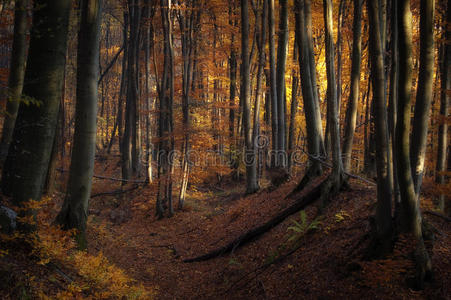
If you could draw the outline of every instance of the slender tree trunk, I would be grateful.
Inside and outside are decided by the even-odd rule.
[[[352,163],[351,159],[352,157],[352,150],[354,134],[356,125],[358,102],[360,91],[360,82],[361,60],[361,26],[362,4],[362,0],[354,0],[353,40],[353,42],[351,76],[351,83],[350,92],[346,114],[345,129],[343,144],[343,163],[345,171],[350,171]]]
[[[295,67],[294,67],[296,62],[297,56],[297,40],[298,36],[296,36],[294,41],[293,50],[293,57],[292,80],[292,90],[291,88],[292,96],[290,114],[290,121],[288,137],[288,169],[291,173],[292,170],[294,150],[295,146],[295,141],[296,121],[296,117],[298,106],[298,101],[297,99],[299,80]]]
[[[262,96],[262,87],[263,75],[265,64],[265,55],[266,33],[268,6],[266,1],[263,1],[263,9],[261,13],[261,18],[260,31],[258,35],[258,60],[255,99],[254,114],[253,127],[252,140],[253,146],[255,150],[255,155],[259,155],[261,151],[260,147],[265,145],[261,145],[259,138],[260,132],[260,109]],[[256,161],[260,163],[259,157],[256,157]],[[252,171],[260,174],[257,169]],[[257,168],[257,162],[253,167]],[[258,182],[258,175],[257,177],[257,184]],[[255,16],[258,18],[258,15]]]
[[[3,124],[3,129],[0,144],[0,165],[2,165],[7,156],[9,145],[10,144],[19,107],[22,91],[24,79],[27,45],[27,8],[29,4],[29,0],[16,0],[15,5],[14,28],[13,42],[12,47],[11,54],[10,71],[8,83],[8,95],[6,107],[6,112]]]
[[[63,206],[57,218],[57,222],[67,229],[75,228],[79,230],[78,235],[79,248],[86,248],[86,238],[85,234],[88,211],[88,206],[91,190],[94,166],[96,135],[97,102],[98,94],[99,58],[99,48],[101,17],[101,0],[82,0],[81,5],[81,16],[79,36],[77,60],[77,97],[75,117],[76,116],[74,137],[68,186],[66,195]]]
[[[232,33],[230,39],[231,39],[230,50],[229,64],[230,88],[229,93],[230,97],[229,104],[230,102],[229,120],[230,160],[230,165],[233,170],[234,178],[237,174],[238,164],[237,158],[237,154],[235,134],[235,100],[237,85],[236,86],[237,66],[237,55],[235,47],[235,35],[236,34]],[[235,0],[229,0],[229,26],[236,26],[235,9]]]
[[[296,32],[296,36],[297,46],[299,53],[298,57],[301,83],[302,97],[306,122],[307,140],[307,144],[309,156],[309,166],[303,178],[296,189],[301,190],[315,177],[321,174],[322,170],[318,159],[321,154],[320,145],[321,129],[318,125],[317,115],[315,105],[315,101],[313,90],[315,88],[312,84],[312,72],[311,68],[308,42],[307,25],[304,9],[305,9],[304,0],[296,0],[295,2]]]
[[[278,136],[279,132],[279,124],[278,101],[276,73],[275,38],[275,27],[274,4],[274,0],[267,0],[269,5],[268,6],[268,16],[269,20],[268,24],[269,28],[269,50],[270,72],[271,109],[272,131],[272,145],[271,166],[273,167],[278,164],[277,157],[277,151],[279,148],[279,140]]]
[[[30,199],[40,200],[46,176],[55,134],[63,81],[66,56],[68,22],[71,1],[65,0],[35,0],[34,5],[34,21],[32,26],[29,53],[24,80],[23,95],[30,102],[28,106],[25,102],[20,104],[12,139],[7,158],[3,169],[2,186],[4,193],[13,196],[14,202],[17,204]],[[42,31],[52,33],[43,35]]]
[[[288,40],[288,0],[280,0],[279,27],[278,37],[277,58],[276,83],[277,96],[278,130],[278,148],[276,161],[278,162],[277,167],[286,168],[287,163],[286,152],[286,126],[285,122],[286,118],[285,83],[285,76]]]
[[[388,109],[389,117],[388,119],[390,143],[391,159],[390,163],[393,170],[393,197],[395,208],[395,221],[399,213],[400,208],[399,187],[397,175],[395,148],[395,134],[397,110],[398,86],[399,67],[398,64],[398,28],[397,5],[397,0],[392,0],[391,7],[391,37],[390,41],[391,55],[390,81],[389,100]]]
[[[250,73],[249,40],[249,25],[248,0],[241,0],[241,13],[242,31],[241,35],[242,53],[241,57],[242,59],[242,66],[241,83],[242,87],[240,96],[243,106],[243,116],[242,114],[243,121],[245,145],[245,154],[246,176],[246,193],[248,194],[255,193],[259,188],[257,180],[255,149],[252,144],[251,121],[250,87]]]
[[[388,153],[389,149],[388,140],[387,113],[384,94],[385,93],[384,84],[385,75],[382,43],[380,31],[379,4],[377,1],[367,1],[370,25],[369,28],[369,55],[371,59],[371,68],[373,92],[373,102],[375,109],[375,129],[376,151],[377,181],[377,203],[373,243],[370,247],[374,257],[375,256],[383,257],[391,251],[393,229],[391,211],[391,203],[392,193],[388,169]]]
[[[327,85],[328,83],[327,92],[327,105],[330,128],[331,143],[332,149],[332,163],[333,161],[332,176],[333,180],[340,182],[343,171],[342,159],[341,158],[338,115],[338,108],[336,100],[337,99],[336,92],[336,87],[334,61],[333,25],[332,10],[332,0],[324,0],[324,18],[325,28],[326,50]]]
[[[424,162],[426,154],[426,150],[428,127],[430,119],[430,111],[433,94],[434,60],[434,13],[435,7],[434,0],[421,0],[420,9],[420,62],[418,82],[412,133],[412,143],[410,151],[412,172],[416,195],[419,196],[424,170]]]
[[[441,63],[441,79],[440,114],[440,122],[438,134],[437,162],[436,167],[436,182],[440,184],[445,184],[445,175],[443,174],[446,170],[446,160],[448,144],[448,125],[446,121],[448,114],[450,99],[449,89],[451,91],[451,45],[449,44],[451,40],[451,28],[447,25],[451,23],[451,1],[447,0],[447,4],[445,32],[444,36],[445,39],[442,46],[443,50],[443,59]],[[439,204],[438,206],[441,211],[445,211],[445,195],[440,193],[439,200]]]
[[[317,128],[319,128],[320,147],[321,155],[324,156],[326,152],[325,151],[325,146],[323,129],[321,113],[320,106],[320,101],[317,83],[316,74],[316,68],[315,55],[313,47],[312,23],[311,0],[304,0],[304,10],[306,29],[306,36],[307,34],[306,44],[308,48],[308,60],[310,67],[310,74],[312,89],[314,100],[316,118],[315,119]]]
[[[129,0],[128,4],[129,8],[130,28],[129,46],[128,50],[127,87],[127,97],[125,113],[125,127],[122,150],[122,176],[124,179],[128,179],[139,174],[139,138],[138,132],[139,120],[138,116],[139,90],[138,86],[139,58],[137,54],[139,51],[139,35],[141,15],[141,0]]]
[[[431,271],[431,263],[424,245],[422,234],[422,218],[420,212],[419,202],[415,194],[415,190],[411,171],[409,134],[410,132],[411,97],[412,77],[413,64],[412,59],[412,14],[410,8],[410,1],[406,0],[399,0],[398,4],[399,36],[399,76],[398,109],[395,144],[397,160],[397,172],[398,176],[401,200],[401,230],[412,234],[417,241],[417,248],[415,255],[417,266],[416,283],[418,288],[422,288],[425,277]]]

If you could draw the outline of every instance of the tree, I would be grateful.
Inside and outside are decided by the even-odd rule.
[[[434,11],[435,9],[434,0],[422,0],[420,3],[420,62],[418,82],[412,133],[412,143],[410,151],[412,173],[416,195],[419,196],[424,170],[424,162],[426,154],[427,137],[433,91],[434,61],[434,54],[435,50],[434,43]]]
[[[410,143],[409,139],[410,127],[411,101],[412,73],[412,14],[410,8],[410,1],[406,0],[398,0],[398,9],[399,51],[399,84],[395,147],[397,159],[396,161],[401,201],[401,227],[399,231],[412,234],[416,240],[417,244],[417,248],[415,252],[415,256],[417,268],[416,275],[416,283],[419,288],[423,287],[425,277],[431,272],[431,263],[429,257],[425,248],[422,233],[422,218],[420,213],[419,202],[416,196],[411,170],[410,151]]]
[[[319,127],[320,121],[318,122],[317,117],[314,94],[313,90],[317,88],[313,85],[312,72],[316,72],[311,69],[309,47],[309,42],[307,30],[307,23],[305,15],[305,9],[304,0],[296,0],[295,3],[296,8],[295,12],[296,26],[297,46],[299,53],[298,57],[301,82],[302,98],[304,107],[304,111],[306,123],[307,138],[307,142],[309,158],[309,166],[303,178],[295,190],[301,190],[315,177],[322,173],[322,169],[319,160],[321,153],[320,149],[321,139],[321,128]]]
[[[20,103],[12,140],[3,170],[2,187],[4,193],[13,197],[14,202],[18,204],[29,199],[40,200],[46,176],[55,133],[62,89],[66,56],[68,23],[71,0],[35,0],[34,5],[34,20],[31,30],[29,52],[24,79],[23,96],[28,101]],[[41,34],[45,31],[49,34]]]
[[[279,149],[279,136],[278,138],[279,130],[279,117],[278,108],[279,110],[278,100],[276,72],[275,44],[275,27],[274,4],[274,0],[265,0],[268,1],[268,14],[269,38],[269,44],[270,84],[271,106],[271,113],[272,135],[272,148],[273,154],[276,154]],[[277,155],[272,155],[271,160],[271,166],[273,167],[278,164]]]
[[[340,140],[338,116],[338,109],[336,91],[335,71],[334,64],[334,54],[333,31],[332,4],[332,0],[324,0],[324,14],[326,53],[327,91],[327,114],[330,126],[330,132],[332,152],[332,164],[333,162],[332,172],[329,178],[330,180],[330,190],[333,194],[338,192],[344,179],[343,166],[341,157]],[[325,193],[323,199],[330,196],[326,193]]]
[[[439,126],[436,172],[436,182],[443,185],[445,182],[445,176],[443,173],[446,169],[446,160],[448,144],[448,126],[446,120],[448,114],[450,98],[449,90],[451,90],[451,46],[448,41],[451,41],[451,28],[445,24],[445,33],[444,35],[445,39],[442,47],[443,59],[440,65],[441,71],[441,83],[440,106],[440,112],[441,122]],[[446,24],[451,24],[451,1],[447,0],[446,20]],[[439,197],[439,207],[441,211],[445,211],[445,196],[442,192]]]
[[[277,96],[278,132],[277,136],[278,140],[278,146],[276,155],[277,167],[285,168],[287,164],[286,151],[286,125],[285,118],[286,120],[285,81],[286,59],[287,55],[288,39],[289,32],[288,31],[288,0],[280,0],[279,27],[278,37],[277,58],[276,83]]]
[[[178,18],[181,34],[182,54],[183,63],[182,74],[182,102],[183,124],[185,133],[182,148],[182,179],[179,196],[179,208],[183,207],[188,183],[188,178],[190,170],[189,159],[188,155],[191,147],[190,142],[190,129],[191,125],[189,107],[190,109],[190,96],[193,80],[193,66],[195,59],[194,55],[197,39],[194,35],[200,21],[200,10],[196,10],[196,0],[192,0],[187,3],[187,9],[184,11],[179,11],[177,16]]]
[[[139,174],[140,162],[139,160],[140,156],[140,136],[138,133],[139,115],[138,117],[139,91],[138,77],[139,67],[139,38],[141,15],[141,0],[129,0],[128,5],[129,13],[128,11],[129,19],[130,35],[128,40],[127,85],[125,116],[125,128],[122,141],[122,177],[127,180],[133,175],[135,176]]]
[[[91,190],[94,167],[96,136],[96,129],[99,65],[99,50],[101,15],[101,0],[81,0],[81,12],[80,29],[78,37],[77,70],[77,99],[76,103],[74,140],[73,144],[68,186],[63,206],[56,220],[65,229],[75,228],[79,230],[77,237],[80,248],[86,248],[86,239],[85,235],[89,201]]]
[[[242,23],[241,42],[241,52],[242,64],[241,85],[242,85],[240,97],[243,105],[243,115],[242,113],[245,144],[246,183],[246,193],[248,194],[255,193],[259,188],[257,178],[257,174],[255,149],[253,145],[251,126],[250,82],[250,71],[249,40],[249,23],[248,0],[241,0],[241,19]]]
[[[346,111],[345,130],[343,141],[343,166],[345,171],[350,171],[351,167],[352,150],[354,135],[356,124],[358,101],[359,97],[360,83],[361,61],[361,26],[362,4],[362,0],[354,0],[353,39],[352,58],[350,92]]]
[[[9,76],[8,87],[9,91],[5,117],[3,125],[3,129],[0,144],[0,162],[3,162],[6,158],[11,140],[18,111],[22,92],[24,78],[27,46],[26,35],[27,25],[27,8],[29,4],[29,0],[17,0],[15,3],[14,30],[13,43],[11,53],[10,73]]]
[[[159,140],[158,151],[158,191],[156,204],[157,208],[157,214],[161,219],[164,215],[164,211],[168,210],[169,216],[173,216],[172,183],[172,176],[174,164],[171,160],[171,152],[174,148],[173,127],[172,115],[174,94],[174,52],[172,38],[172,18],[171,13],[172,5],[171,0],[161,0],[161,15],[164,38],[164,60],[163,75],[158,89],[160,106],[158,125]]]
[[[373,241],[369,248],[373,256],[378,256],[383,257],[391,251],[391,245],[393,230],[391,211],[391,204],[392,192],[388,169],[389,162],[388,157],[389,146],[388,141],[387,113],[385,101],[385,82],[383,52],[381,35],[380,30],[380,18],[379,13],[380,9],[378,1],[368,1],[369,29],[369,55],[371,59],[371,68],[373,92],[373,103],[375,111],[375,129],[376,151],[377,185],[377,203]]]

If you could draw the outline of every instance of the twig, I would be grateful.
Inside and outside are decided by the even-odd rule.
[[[427,210],[429,211],[424,211],[424,213],[425,213],[439,217],[449,222],[451,222],[451,218],[445,215],[432,211]]]
[[[122,179],[110,177],[103,176],[97,175],[94,174],[93,177],[95,178],[108,180],[124,182],[137,183],[146,183],[146,181],[140,180],[132,180]],[[61,169],[57,168],[57,171],[64,172],[68,172],[68,170]]]
[[[320,159],[320,157],[316,156],[314,156],[308,153],[303,149],[300,150],[307,155],[309,157],[319,162],[323,165],[329,168],[330,168],[334,167],[329,163],[325,161]],[[372,185],[376,185],[378,184],[365,178],[357,175],[346,172],[342,172],[346,175],[352,178],[358,179]]]
[[[140,186],[136,185],[131,188],[124,190],[117,190],[109,192],[103,192],[91,195],[90,199],[97,197],[107,195],[113,195],[120,194],[135,190],[136,189]]]

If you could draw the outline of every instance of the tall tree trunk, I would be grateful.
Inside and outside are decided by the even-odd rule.
[[[306,123],[307,139],[307,143],[309,158],[309,166],[303,178],[296,189],[299,190],[303,189],[313,178],[321,174],[322,171],[321,166],[318,160],[321,153],[320,147],[321,135],[321,129],[318,125],[317,115],[315,105],[315,100],[313,91],[315,88],[312,84],[312,72],[315,72],[311,68],[308,42],[307,25],[304,9],[305,10],[304,0],[295,0],[296,34],[297,46],[299,53],[298,57],[301,82],[302,98]]]
[[[392,193],[388,169],[388,153],[389,149],[388,140],[387,113],[384,96],[385,92],[384,85],[385,75],[382,43],[380,31],[379,4],[377,1],[368,1],[369,29],[369,55],[371,59],[371,68],[373,92],[373,102],[375,110],[375,129],[376,151],[377,181],[377,203],[373,243],[369,246],[374,256],[383,257],[391,251],[392,243],[391,245],[393,231],[391,211],[391,203]]]
[[[66,57],[68,23],[71,1],[65,0],[35,0],[34,5],[34,20],[31,31],[30,45],[24,80],[23,95],[28,99],[29,105],[22,103],[20,105],[11,143],[3,171],[2,186],[4,193],[13,196],[14,202],[18,204],[29,199],[40,200],[46,176],[55,133],[60,102]],[[42,32],[49,32],[44,36]]]
[[[292,88],[291,90],[292,94],[290,114],[290,121],[288,137],[288,170],[291,172],[293,164],[293,159],[295,144],[296,118],[297,111],[298,107],[298,102],[297,97],[298,91],[299,79],[296,70],[295,65],[297,57],[297,40],[298,36],[296,36],[294,41],[293,48],[293,56],[292,79]]]
[[[398,33],[397,0],[391,0],[391,37],[390,41],[391,55],[390,80],[389,101],[388,108],[389,118],[388,116],[389,133],[390,141],[389,139],[390,146],[389,151],[391,151],[391,161],[388,162],[392,165],[393,174],[393,197],[395,209],[395,220],[399,214],[400,207],[399,188],[396,165],[395,144],[395,134],[397,110],[398,86],[399,69],[398,62],[399,55],[398,54]]]
[[[422,218],[420,212],[419,202],[415,194],[415,190],[411,171],[409,134],[410,130],[412,73],[413,66],[412,59],[412,16],[409,0],[398,0],[399,60],[399,77],[398,108],[395,145],[397,160],[397,172],[398,176],[401,200],[401,230],[412,234],[417,241],[417,248],[415,255],[417,267],[416,282],[418,287],[422,288],[425,277],[431,271],[431,263],[424,245],[422,234]]]
[[[279,148],[279,140],[278,136],[279,132],[278,126],[279,127],[278,121],[279,121],[278,105],[278,101],[276,73],[275,43],[275,27],[274,4],[274,0],[265,0],[268,1],[268,15],[269,23],[268,21],[269,31],[269,54],[270,70],[271,104],[271,110],[272,132],[272,145],[271,166],[273,167],[278,164],[277,157],[277,151]]]
[[[260,154],[262,149],[260,149],[262,145],[259,139],[260,131],[260,110],[262,95],[262,87],[263,75],[265,64],[265,55],[266,33],[266,27],[268,7],[267,2],[263,0],[263,9],[261,13],[261,19],[260,30],[257,41],[258,43],[258,60],[255,98],[254,115],[253,126],[252,141],[255,153],[256,157],[256,161],[255,168],[257,168],[257,162],[260,163]],[[259,174],[256,169],[255,172]],[[258,182],[258,175],[257,177],[257,184]],[[255,16],[258,18],[258,15]]]
[[[412,174],[414,182],[415,190],[418,198],[419,196],[424,170],[424,162],[426,154],[426,150],[428,127],[430,119],[430,111],[433,94],[434,60],[434,13],[435,7],[434,0],[421,0],[420,9],[420,62],[417,92],[415,106],[412,134],[412,143],[410,151]]]
[[[259,188],[257,180],[255,149],[252,144],[251,121],[250,87],[250,72],[249,41],[249,25],[248,0],[241,0],[241,14],[242,30],[241,37],[242,51],[241,55],[242,61],[242,66],[241,83],[242,87],[240,96],[243,106],[243,115],[242,113],[244,131],[245,147],[246,182],[246,193],[248,194],[255,193]]]
[[[320,101],[317,83],[316,76],[316,71],[315,54],[313,48],[312,22],[311,5],[311,0],[304,0],[304,12],[306,28],[306,36],[307,34],[306,44],[308,48],[308,60],[310,67],[310,74],[312,89],[314,100],[316,118],[315,119],[316,125],[319,129],[320,147],[321,155],[324,156],[326,152],[325,151],[325,146],[323,129],[321,113],[320,106]]]
[[[285,122],[286,118],[285,83],[285,74],[287,53],[288,41],[288,0],[280,0],[279,27],[278,37],[277,58],[276,83],[277,95],[278,131],[278,139],[277,164],[278,167],[285,168],[287,164],[286,151],[286,126]]]
[[[172,178],[173,164],[170,160],[170,154],[174,146],[172,133],[173,129],[172,118],[172,108],[174,93],[173,78],[174,80],[174,60],[172,40],[172,22],[171,13],[172,5],[171,0],[161,0],[161,10],[164,39],[164,62],[163,75],[161,79],[161,83],[159,89],[160,106],[159,127],[159,139],[160,137],[158,156],[158,191],[156,205],[159,218],[163,217],[166,209],[171,217],[173,214],[172,191]]]
[[[138,116],[139,90],[137,81],[139,69],[138,65],[139,59],[137,53],[139,53],[139,36],[141,13],[140,0],[129,0],[128,5],[129,6],[130,32],[128,53],[127,84],[127,91],[125,115],[125,126],[122,149],[122,176],[124,179],[128,179],[139,174],[139,163],[138,130],[139,120]]]
[[[352,163],[351,159],[352,157],[352,151],[353,141],[356,124],[358,102],[360,91],[360,82],[361,60],[361,26],[362,4],[362,0],[354,0],[353,40],[353,42],[351,76],[351,83],[350,92],[346,114],[345,131],[343,142],[343,165],[345,171],[350,171]]]
[[[10,71],[8,83],[8,95],[6,107],[6,112],[3,124],[3,129],[0,144],[0,166],[6,158],[11,140],[18,111],[22,92],[24,78],[27,46],[27,9],[29,4],[29,0],[16,0],[15,5],[14,28],[13,42],[11,52]]]
[[[343,172],[343,168],[340,147],[340,138],[339,129],[337,100],[334,61],[333,25],[332,10],[332,0],[324,0],[324,19],[325,29],[326,55],[327,81],[327,105],[330,128],[331,143],[332,149],[332,160],[333,164],[332,173],[332,180],[340,183]]]
[[[235,47],[235,35],[232,31],[230,39],[231,39],[230,47],[229,68],[230,86],[229,93],[230,97],[229,104],[230,102],[229,121],[230,164],[233,171],[234,176],[236,176],[238,167],[237,154],[235,134],[235,100],[237,85],[236,79],[237,73],[237,55]],[[229,0],[229,26],[236,26],[235,7],[235,0]]]
[[[441,63],[441,85],[440,108],[440,116],[441,122],[439,126],[438,137],[437,159],[436,170],[436,182],[440,184],[445,184],[445,175],[442,173],[446,171],[446,160],[448,144],[448,127],[446,119],[448,116],[450,98],[449,90],[451,90],[451,47],[450,43],[451,39],[451,28],[447,25],[451,23],[451,0],[447,0],[447,5],[445,29],[445,33],[444,35],[445,39],[442,46],[443,48],[443,60]],[[441,211],[445,211],[445,195],[440,193],[439,200],[439,208]]]
[[[78,39],[77,68],[77,99],[76,103],[74,141],[73,145],[69,178],[66,195],[63,206],[57,218],[57,222],[67,229],[75,228],[79,231],[77,237],[79,248],[86,248],[86,238],[85,234],[88,211],[88,206],[91,190],[94,166],[96,135],[97,102],[98,94],[99,58],[99,48],[101,17],[101,0],[81,0],[81,14],[80,29]]]

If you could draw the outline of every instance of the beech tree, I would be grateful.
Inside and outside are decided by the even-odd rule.
[[[35,0],[34,6],[33,24],[31,28],[31,33],[29,51],[26,67],[22,97],[28,100],[20,103],[11,143],[3,170],[2,181],[2,187],[4,194],[11,195],[17,204],[31,199],[40,200],[47,172],[54,139],[62,90],[66,57],[68,23],[71,0]],[[41,34],[45,31],[49,34]]]
[[[255,193],[259,188],[257,180],[255,148],[253,144],[251,128],[251,115],[250,92],[250,70],[249,63],[250,65],[249,46],[249,23],[248,0],[241,0],[241,20],[242,24],[241,39],[241,55],[242,63],[241,72],[242,70],[241,79],[241,85],[242,85],[240,97],[243,105],[243,114],[242,114],[244,134],[245,144],[246,183],[246,193],[248,194]]]
[[[397,160],[397,173],[399,184],[401,203],[401,232],[411,233],[416,240],[416,244],[415,258],[417,267],[416,270],[416,286],[423,288],[424,280],[431,271],[431,261],[425,248],[422,233],[422,219],[419,204],[419,200],[416,196],[413,178],[412,178],[410,154],[410,142],[409,138],[410,128],[411,100],[412,74],[413,70],[412,53],[412,16],[409,0],[398,0],[399,58],[399,79],[398,106],[395,144]]]
[[[0,162],[4,162],[6,158],[11,140],[18,111],[22,92],[24,78],[27,46],[27,9],[29,4],[29,0],[16,0],[15,3],[14,26],[14,33],[11,53],[10,71],[8,83],[8,99],[6,107],[6,112],[3,124],[3,129],[0,144]]]
[[[388,156],[389,149],[388,140],[388,132],[387,113],[384,94],[385,88],[383,50],[380,29],[381,28],[379,11],[380,9],[378,1],[368,1],[369,29],[369,53],[371,60],[371,68],[373,92],[373,103],[375,111],[375,128],[376,150],[377,184],[377,204],[375,220],[374,237],[369,249],[373,256],[383,256],[391,251],[391,245],[393,230],[391,212],[392,208],[391,205],[392,191],[390,183],[388,167],[389,163]]]
[[[96,127],[98,91],[99,61],[99,50],[101,15],[101,0],[81,0],[81,12],[80,29],[78,37],[77,66],[77,96],[75,118],[76,116],[73,146],[67,191],[63,206],[56,220],[65,229],[75,228],[79,230],[77,237],[80,248],[86,248],[86,239],[85,235],[89,201],[91,190],[94,167],[96,136]]]
[[[444,173],[446,169],[446,161],[448,145],[448,126],[446,120],[448,116],[449,106],[451,96],[448,91],[451,90],[451,46],[448,41],[451,41],[451,28],[445,24],[444,42],[442,46],[442,53],[443,58],[440,64],[441,89],[440,98],[440,113],[441,121],[439,126],[438,137],[437,159],[436,170],[436,182],[443,185],[445,182],[445,177]],[[451,1],[447,0],[446,19],[446,24],[451,24]],[[439,204],[438,206],[441,211],[445,210],[445,196],[442,192],[439,196]]]
[[[343,166],[345,171],[350,171],[352,163],[352,151],[357,115],[357,111],[360,88],[361,57],[361,26],[362,4],[362,0],[353,0],[354,6],[353,35],[352,62],[350,84],[350,91],[346,113],[345,128],[343,142]]]

